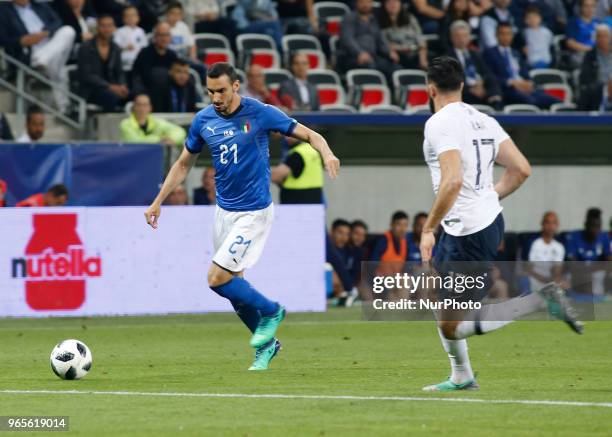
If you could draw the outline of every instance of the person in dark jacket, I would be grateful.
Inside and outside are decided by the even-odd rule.
[[[105,112],[111,112],[127,101],[129,93],[122,68],[121,57],[121,49],[112,41],[115,28],[114,19],[109,15],[103,15],[98,18],[96,38],[86,42],[80,47],[78,55],[78,71],[81,94],[88,102],[102,106]]]
[[[584,56],[580,71],[579,81],[580,85],[580,97],[578,103],[579,110],[593,110],[604,109],[612,107],[612,48],[610,28],[607,25],[603,24],[596,27],[596,40],[595,47]],[[607,89],[607,94],[608,98],[604,102],[604,90]]]
[[[6,141],[10,141],[14,139],[14,137],[10,128],[10,126],[6,118],[3,113],[0,113],[0,140]]]
[[[471,29],[468,23],[462,20],[458,20],[451,25],[450,32],[451,48],[447,54],[460,62],[464,71],[464,76],[463,101],[470,104],[485,104],[493,106],[497,110],[501,109],[502,105],[502,93],[496,78],[487,66],[479,53],[475,50],[470,50],[469,46]]]
[[[189,64],[185,59],[177,58],[172,64],[167,76],[161,86],[152,88],[151,96],[155,112],[167,112],[171,113],[182,112],[197,112],[196,104],[202,100],[196,89],[195,82],[189,71]]]
[[[74,29],[76,36],[75,43],[81,43],[94,38],[91,28],[95,22],[95,13],[93,8],[88,0],[54,0],[53,6],[64,25],[69,26]]]
[[[307,74],[309,67],[309,61],[307,55],[298,52],[291,56],[290,65],[291,71],[294,77],[282,83],[278,92],[279,99],[291,110],[298,111],[318,111],[320,106],[318,93],[315,87],[307,81]]]

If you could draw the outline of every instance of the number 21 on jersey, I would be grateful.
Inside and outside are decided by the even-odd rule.
[[[227,145],[223,144],[220,147],[221,152],[220,157],[220,162],[225,165],[229,162],[227,155],[229,154],[233,154],[233,163],[236,164],[238,163],[238,147],[237,143],[235,143],[228,147]],[[231,156],[229,160],[232,160]]]

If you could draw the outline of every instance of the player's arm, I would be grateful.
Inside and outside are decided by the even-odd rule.
[[[504,167],[505,169],[500,179],[495,186],[495,190],[498,194],[500,200],[506,197],[520,187],[531,174],[531,167],[525,156],[522,154],[512,139],[508,138],[500,143],[498,154],[497,153],[496,162]]]
[[[334,155],[323,136],[300,123],[298,123],[290,135],[291,136],[300,140],[308,143],[321,154],[325,168],[332,179],[336,178],[339,172],[340,162],[338,158]]]
[[[281,163],[271,168],[271,181],[276,184],[282,184],[289,175],[291,171],[290,167],[286,163]]]
[[[191,153],[185,147],[177,160],[172,166],[161,188],[159,193],[151,205],[145,213],[145,216],[148,224],[155,229],[157,228],[157,221],[161,212],[161,205],[171,192],[180,184],[184,181],[188,173],[197,160],[199,153]]]
[[[433,247],[435,243],[434,233],[441,221],[451,208],[455,202],[461,189],[463,176],[460,150],[452,149],[439,154],[438,159],[440,164],[441,176],[438,192],[423,229],[421,238],[420,249],[423,262],[427,262],[431,259]]]

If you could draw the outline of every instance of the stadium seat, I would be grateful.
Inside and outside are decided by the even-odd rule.
[[[234,0],[225,0],[221,2],[220,1],[222,14],[225,17],[231,17],[231,14],[233,10],[236,6],[238,1]]]
[[[381,104],[377,105],[373,105],[363,108],[360,112],[364,113],[373,114],[403,114],[403,110],[399,107],[394,105]]]
[[[322,50],[321,45],[318,39],[312,35],[298,34],[291,35],[286,35],[282,37],[282,46],[284,52],[289,53],[301,50]]]
[[[236,36],[236,45],[238,53],[238,63],[243,66],[250,65],[247,59],[253,50],[261,50],[276,51],[277,47],[272,37],[262,34],[247,33]],[[279,68],[277,55],[277,65],[273,68]],[[266,68],[272,68],[271,66]]]
[[[496,112],[494,108],[488,105],[478,104],[474,104],[473,107],[479,111],[489,115],[493,115]]]
[[[333,105],[344,104],[346,100],[344,89],[340,85],[332,84],[317,84],[316,87],[319,98],[320,105]]]
[[[209,66],[217,62],[227,62],[233,65],[235,64],[235,60],[234,55],[232,51],[227,49],[208,49],[199,57],[205,65]]]
[[[339,36],[335,35],[337,36],[332,36],[329,38],[330,52],[330,63],[332,67],[335,67],[337,62],[337,56],[339,40]]]
[[[349,7],[344,3],[328,1],[324,1],[320,2],[314,3],[314,13],[317,20],[319,22],[329,35],[339,35],[340,31],[341,23],[344,18],[350,11]]]
[[[534,69],[529,72],[530,79],[534,82],[534,84],[539,87],[548,84],[568,84],[567,75],[568,74],[563,71],[555,69]]]
[[[575,104],[571,103],[558,103],[551,105],[550,109],[551,113],[568,112],[574,112],[578,111],[577,107]]]
[[[268,69],[264,71],[265,81],[266,85],[271,92],[276,97],[281,84],[292,77],[291,73],[284,69]]]
[[[421,105],[417,106],[409,107],[404,111],[404,114],[409,115],[430,115],[431,111],[429,105]]]
[[[394,72],[392,76],[393,85],[395,90],[395,101],[401,106],[406,106],[407,90],[407,86],[418,85],[426,85],[426,74],[423,70],[409,69],[403,69]]]
[[[336,105],[321,105],[320,110],[321,112],[332,113],[357,113],[356,109],[348,105],[342,104],[338,104]]]
[[[429,97],[426,85],[416,85],[408,85],[403,87],[400,91],[398,103],[403,107],[406,108],[417,106],[427,105],[429,101]]]
[[[537,114],[541,112],[541,111],[537,106],[528,104],[512,104],[510,105],[506,105],[503,110],[503,114],[507,114],[526,113]]]
[[[424,34],[423,37],[427,44],[427,51],[430,56],[440,55],[444,53],[444,48],[440,40],[439,35],[435,34]]]
[[[389,105],[391,102],[389,89],[386,85],[374,84],[368,84],[366,85],[361,85],[353,95],[355,106],[361,109],[374,105]]]
[[[573,97],[572,90],[568,85],[564,84],[555,84],[551,83],[549,84],[545,84],[540,87],[544,92],[550,95],[559,99],[564,103],[571,103]]]
[[[203,50],[214,48],[215,49],[231,49],[230,43],[226,37],[222,35],[218,34],[210,33],[199,33],[193,35],[194,41],[198,50],[202,49]]]
[[[265,69],[269,69],[272,68],[276,69],[280,67],[280,62],[278,52],[274,49],[253,49],[245,56],[243,65],[246,67],[249,67],[253,65],[258,65]]]
[[[372,69],[353,69],[348,71],[346,75],[347,85],[350,87],[356,87],[364,85],[387,85],[385,77],[382,73],[376,70]]]
[[[340,79],[338,75],[335,71],[327,70],[319,70],[315,71],[309,71],[307,74],[307,78],[308,82],[316,86],[322,84],[341,85]]]

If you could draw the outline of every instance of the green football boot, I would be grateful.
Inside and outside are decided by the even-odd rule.
[[[258,371],[267,370],[271,361],[278,353],[281,349],[281,344],[279,340],[275,339],[273,343],[268,346],[263,346],[257,349],[255,355],[255,359],[248,371]]]
[[[254,333],[250,341],[250,345],[255,348],[258,348],[268,343],[273,339],[280,324],[285,317],[286,313],[285,308],[280,305],[278,311],[270,316],[262,316]]]
[[[542,289],[538,290],[538,294],[543,298],[546,303],[548,313],[552,316],[567,323],[572,330],[578,334],[582,334],[584,329],[583,323],[577,319],[577,314],[575,309],[571,305],[565,295],[565,291],[557,284],[552,282],[545,285]]]
[[[477,390],[480,388],[475,379],[472,379],[463,383],[457,384],[453,383],[450,378],[449,379],[441,383],[424,387],[422,390],[428,392],[449,392],[463,390]]]

